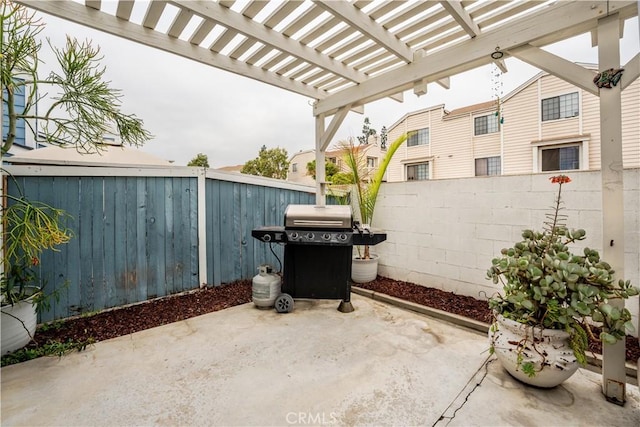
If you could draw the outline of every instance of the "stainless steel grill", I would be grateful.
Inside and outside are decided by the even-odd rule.
[[[352,216],[349,206],[324,206],[302,205],[289,205],[285,212],[285,231],[287,238],[287,243],[296,244],[329,245],[348,246],[352,245]]]
[[[285,212],[285,227],[289,228],[302,227],[336,229],[340,230],[351,229],[352,225],[352,218],[351,211],[349,206],[333,205],[324,206],[304,205],[289,205]]]
[[[338,310],[345,312],[354,311],[350,301],[352,250],[354,244],[363,244],[374,245],[386,240],[386,234],[363,229],[353,222],[350,206],[332,205],[325,206],[303,205],[288,205],[284,215],[284,226],[267,226],[252,230],[252,237],[265,242],[285,243],[282,291],[296,298],[333,299],[342,299]]]

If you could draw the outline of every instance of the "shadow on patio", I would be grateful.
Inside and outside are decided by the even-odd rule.
[[[547,391],[524,386],[512,379],[487,353],[487,338],[482,334],[353,294],[355,312],[346,315],[336,311],[337,301],[297,301],[295,312],[286,315],[256,309],[251,303],[96,344],[93,349],[61,358],[42,358],[2,369],[2,425],[363,425],[606,425],[631,426],[640,425],[640,394],[637,386],[628,385],[626,406],[622,407],[607,403],[600,390],[600,375],[582,369],[561,386]]]

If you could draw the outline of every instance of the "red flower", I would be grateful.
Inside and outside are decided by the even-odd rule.
[[[39,259],[37,257],[33,257],[32,260],[32,264],[33,266],[37,266],[39,263]]]
[[[550,179],[552,183],[558,183],[562,184],[571,182],[571,180],[568,176],[564,175],[557,175],[559,176],[555,176],[548,178]]]

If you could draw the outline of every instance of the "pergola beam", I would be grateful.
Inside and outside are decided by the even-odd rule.
[[[459,1],[444,0],[440,2],[443,7],[453,18],[467,33],[471,38],[476,37],[481,31],[479,27],[470,16],[463,7]]]
[[[352,27],[376,42],[376,43],[406,62],[411,62],[413,58],[412,50],[404,43],[396,37],[392,35],[385,30],[367,15],[360,11],[347,1],[323,1],[313,0],[315,4],[347,23]]]
[[[350,110],[349,106],[340,109],[333,117],[329,125],[323,133],[320,139],[320,150],[325,151],[328,147],[332,139],[335,135],[341,124],[342,124]]]
[[[322,99],[328,96],[326,92],[281,76],[266,71],[237,60],[224,56],[190,43],[118,18],[70,1],[58,2],[51,2],[35,0],[27,0],[18,2],[36,10],[83,25],[90,24],[92,28],[148,46],[155,48],[229,72],[247,77],[305,96],[316,99]]]
[[[285,36],[263,25],[258,23],[214,2],[176,0],[168,2],[184,10],[188,10],[205,19],[213,21],[225,27],[271,47],[331,72],[346,79],[356,82],[361,82],[367,79],[366,75],[344,65],[313,49],[307,47],[295,40]]]
[[[479,67],[493,61],[490,55],[498,47],[502,50],[509,50],[528,44],[538,46],[541,39],[546,44],[586,32],[597,25],[597,19],[612,13],[618,13],[621,20],[636,14],[637,1],[622,1],[608,4],[605,0],[598,2],[558,2],[549,6],[535,15],[523,18],[509,25],[505,25],[493,31],[480,34],[474,38],[460,43],[447,49],[435,52],[424,59],[370,79],[358,85],[344,90],[316,103],[314,114],[331,114],[337,109],[348,104],[359,105],[368,103],[396,93],[412,89],[415,82],[424,79],[430,82]]]
[[[503,73],[507,73],[508,71],[504,58],[503,59],[502,57],[498,59],[494,59],[493,62],[500,70]]]
[[[626,88],[637,79],[640,78],[640,53],[638,53],[626,64],[622,67],[625,69],[621,82],[621,89],[623,90]]]
[[[121,19],[125,20],[129,20],[133,9],[134,4],[134,0],[120,0],[117,5],[116,16]]]
[[[529,45],[524,45],[507,51],[509,54],[533,66],[556,76],[596,96],[600,95],[598,89],[594,84],[593,79],[596,73],[579,65],[539,48]]]

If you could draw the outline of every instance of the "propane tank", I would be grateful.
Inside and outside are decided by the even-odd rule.
[[[272,266],[265,264],[258,266],[259,274],[253,277],[252,284],[252,299],[255,305],[259,308],[269,308],[274,306],[275,299],[281,294],[281,282],[280,277],[276,274],[272,273]]]

